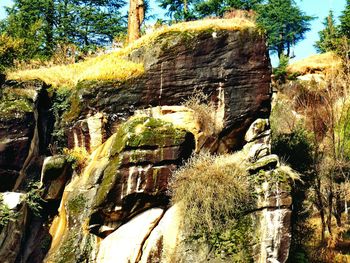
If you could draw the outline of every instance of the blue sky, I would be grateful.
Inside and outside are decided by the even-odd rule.
[[[330,9],[334,11],[335,16],[338,17],[344,9],[347,0],[296,0],[297,3],[302,10],[308,15],[316,16],[317,18],[311,22],[312,27],[310,31],[306,35],[306,39],[298,43],[294,50],[296,57],[292,60],[298,60],[306,57],[316,53],[314,46],[313,48],[314,42],[318,40],[318,32],[323,29],[322,23],[325,17],[327,16]],[[12,1],[10,0],[0,0],[0,18],[3,18],[5,15],[4,8],[2,7],[11,5]],[[155,5],[155,0],[151,0],[153,10],[151,10],[155,13],[163,12]],[[277,61],[276,57],[272,55],[272,62],[275,67]]]

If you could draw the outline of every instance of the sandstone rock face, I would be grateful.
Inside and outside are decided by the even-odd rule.
[[[58,155],[46,158],[53,122],[50,118],[51,102],[46,93],[46,86],[37,82],[22,83],[6,82],[1,101],[11,101],[10,93],[25,84],[33,96],[17,99],[25,106],[22,112],[0,106],[0,191],[14,188],[22,190],[25,180],[41,177],[43,188],[43,198],[55,207],[59,211],[48,211],[49,216],[56,218],[50,223],[50,250],[43,261],[56,263],[85,262],[173,262],[172,254],[181,239],[179,215],[176,206],[172,206],[168,192],[173,173],[194,152],[208,151],[219,154],[240,150],[250,165],[249,171],[257,182],[256,190],[259,195],[259,208],[251,214],[258,228],[257,234],[261,240],[254,256],[257,262],[285,262],[289,246],[290,197],[287,180],[279,181],[283,172],[277,157],[271,154],[269,123],[267,119],[270,111],[270,78],[271,70],[264,39],[255,29],[230,30],[213,30],[199,32],[170,32],[148,45],[135,50],[126,58],[145,64],[145,75],[124,82],[114,81],[87,81],[79,83],[70,97],[72,104],[56,117],[55,134],[64,137],[63,147],[73,148],[82,147],[89,153],[84,166],[73,171],[66,157]],[[20,256],[25,262],[40,262],[30,259],[41,244],[34,244],[37,233],[25,238],[16,229],[23,232],[27,221],[23,219],[15,228],[7,230],[16,233],[8,237],[0,236],[0,256],[12,263]],[[198,116],[198,111],[180,104],[198,91],[203,92],[214,105],[213,111],[220,130],[206,134],[203,123],[209,116]],[[12,114],[9,118],[1,113],[3,108]],[[195,254],[188,262],[197,262]],[[1,183],[6,176],[7,185]]]
[[[8,218],[9,219],[5,225],[0,225],[0,262],[9,263],[15,262],[17,258],[20,251],[21,245],[21,241],[25,234],[27,219],[28,208],[23,201],[23,194],[12,192],[7,192],[0,195],[2,202],[0,202],[0,206],[5,206],[9,209]],[[2,221],[4,220],[2,217]]]
[[[291,229],[291,206],[292,204],[290,183],[292,183],[290,178],[292,171],[288,168],[281,167],[278,156],[270,153],[270,133],[268,120],[257,120],[249,128],[245,137],[249,143],[243,147],[250,164],[248,170],[252,175],[256,183],[256,192],[258,195],[258,199],[256,216],[259,230],[257,233],[260,239],[260,248],[256,249],[255,262],[265,263],[266,262],[279,262],[283,263],[287,261],[291,239],[290,227]]]
[[[97,262],[104,263],[109,263],[116,262],[116,260],[121,263],[134,263],[139,262],[140,254],[142,246],[152,230],[159,221],[163,214],[163,210],[158,208],[154,208],[146,211],[140,214],[131,220],[126,224],[122,226],[102,241],[100,247],[97,259]]]
[[[167,205],[167,200],[166,193],[172,172],[182,160],[188,158],[194,148],[194,140],[192,135],[184,130],[175,127],[170,123],[158,119],[146,117],[136,117],[122,125],[114,136],[110,151],[110,161],[103,173],[103,177],[96,195],[93,206],[93,213],[90,220],[91,231],[99,235],[105,235],[103,229],[107,229],[109,232],[119,226],[122,221],[147,207],[151,207],[157,205]]]
[[[9,82],[4,84],[0,93],[0,191],[5,191],[12,190],[19,175],[23,177],[26,172],[31,169],[37,169],[40,164],[39,155],[44,153],[49,142],[51,128],[49,123],[50,115],[48,109],[47,95],[45,90],[45,86],[42,82],[34,81],[25,83]],[[38,165],[34,164],[39,161]]]
[[[41,174],[41,182],[43,189],[42,198],[45,200],[60,200],[65,186],[72,172],[68,163],[64,155],[57,155],[53,156],[46,157],[43,163]]]
[[[264,39],[256,30],[252,29],[229,31],[219,30],[214,32],[195,32],[187,33],[171,32],[155,41],[152,45],[135,50],[127,58],[145,64],[145,74],[141,78],[122,83],[116,81],[102,82],[86,82],[78,84],[78,93],[76,97],[81,100],[79,122],[69,129],[69,139],[71,147],[77,141],[83,142],[91,138],[87,120],[96,114],[103,114],[106,120],[100,133],[108,137],[115,132],[118,123],[123,122],[137,110],[144,108],[167,105],[178,105],[197,91],[203,91],[217,105],[218,113],[224,120],[224,128],[221,132],[216,148],[223,152],[241,147],[244,142],[244,135],[249,126],[255,119],[268,117],[270,109],[270,80],[271,70]]]

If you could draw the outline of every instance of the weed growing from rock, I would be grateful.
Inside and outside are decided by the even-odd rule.
[[[196,120],[205,135],[215,135],[219,133],[222,129],[223,123],[217,117],[217,110],[214,103],[210,100],[209,96],[205,94],[201,91],[196,90],[187,100],[183,102],[183,106],[191,109],[194,111]]]
[[[186,240],[195,241],[203,241],[218,255],[224,257],[229,255],[233,257],[240,255],[245,259],[249,258],[248,254],[251,246],[252,236],[252,219],[245,214],[255,207],[255,200],[253,187],[246,172],[241,158],[236,155],[232,155],[214,156],[206,153],[191,157],[187,164],[175,172],[174,179],[171,185],[172,202],[179,204],[180,209],[182,216],[181,228]]]

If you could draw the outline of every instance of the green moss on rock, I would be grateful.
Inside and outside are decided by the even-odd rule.
[[[126,148],[140,148],[149,146],[153,146],[160,147],[178,145],[182,143],[185,139],[186,131],[182,129],[175,128],[172,123],[166,122],[160,119],[149,117],[139,117],[133,118],[121,125],[118,130],[115,137],[111,152],[111,157],[120,152]]]
[[[81,213],[84,208],[85,208],[85,203],[86,205],[87,201],[86,197],[82,194],[78,194],[78,195],[69,200],[67,204],[67,207],[71,215],[72,214],[77,214]]]
[[[6,88],[1,92],[0,103],[0,118],[4,119],[8,119],[22,117],[27,113],[33,112],[33,102],[29,91],[22,89],[18,89]]]
[[[119,168],[121,163],[118,155],[111,160],[107,166],[104,171],[103,179],[101,183],[98,188],[93,205],[95,207],[97,207],[103,203],[106,199],[110,189],[114,186],[115,182],[119,176],[118,172],[118,168]]]

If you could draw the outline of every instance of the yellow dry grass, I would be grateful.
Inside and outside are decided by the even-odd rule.
[[[86,80],[125,80],[142,75],[144,71],[144,66],[140,63],[133,63],[122,58],[135,49],[151,44],[161,35],[170,32],[196,32],[210,29],[217,30],[241,30],[256,27],[253,21],[243,18],[233,18],[231,19],[209,19],[175,24],[171,26],[164,26],[151,33],[146,35],[124,48],[115,52],[88,59],[83,62],[67,65],[61,65],[36,69],[16,71],[8,73],[8,79],[23,80],[39,79],[55,87],[65,86],[68,87],[74,87],[79,81]]]
[[[117,54],[113,53],[114,54],[107,54],[97,57],[88,59],[83,62],[67,65],[62,65],[45,68],[12,72],[7,75],[9,79],[21,80],[24,81],[34,79],[39,79],[55,87],[63,86],[70,87],[74,87],[79,81],[86,80],[112,80],[114,79],[122,81],[134,77],[136,77],[143,74],[144,70],[143,65],[131,62],[120,58]]]
[[[171,26],[163,26],[160,28],[149,34],[148,34],[137,40],[125,48],[119,51],[120,55],[125,55],[129,53],[133,50],[153,42],[160,36],[167,33],[172,32],[194,32],[203,31],[211,29],[216,30],[226,30],[233,31],[256,27],[256,24],[251,20],[244,18],[237,18],[225,19],[207,19],[199,20],[188,22],[183,22],[175,24]]]
[[[293,73],[298,73],[304,75],[309,73],[322,72],[330,70],[339,69],[341,66],[341,58],[339,58],[336,54],[331,52],[326,53],[314,55],[298,61],[291,64],[287,67],[288,72]]]

